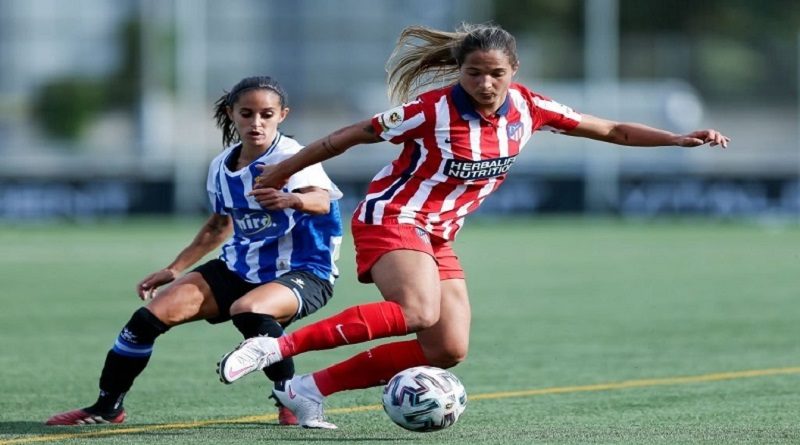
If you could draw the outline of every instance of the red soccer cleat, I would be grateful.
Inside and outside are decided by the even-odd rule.
[[[292,411],[281,403],[272,393],[267,397],[275,401],[275,405],[278,409],[278,421],[279,425],[286,426],[290,426],[299,425],[298,419]]]
[[[126,411],[123,409],[118,413],[106,416],[91,413],[82,408],[54,415],[45,422],[46,425],[68,425],[72,426],[81,425],[106,424],[116,424],[124,422],[126,418]]]
[[[291,410],[284,406],[280,405],[278,407],[278,419],[279,425],[288,426],[298,425],[299,423],[295,415]]]

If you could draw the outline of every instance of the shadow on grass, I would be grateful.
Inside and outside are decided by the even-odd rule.
[[[81,439],[79,438],[103,440],[104,435],[106,440],[122,443],[133,438],[158,437],[167,439],[171,437],[184,437],[200,434],[207,439],[214,436],[227,440],[238,440],[242,443],[250,443],[254,440],[259,440],[262,434],[281,441],[306,443],[321,442],[375,442],[390,441],[395,442],[416,441],[411,437],[400,437],[354,431],[340,430],[333,431],[308,429],[282,426],[275,423],[252,423],[248,422],[224,424],[212,424],[188,427],[183,427],[177,424],[172,427],[168,424],[138,424],[67,426],[46,426],[42,422],[24,421],[0,421],[0,443],[17,439],[24,441],[33,440],[35,435],[46,441],[48,436],[61,436],[58,440]],[[114,432],[121,429],[133,429],[129,432]],[[309,437],[317,434],[320,437]],[[64,435],[73,436],[65,438]]]
[[[33,434],[64,433],[66,429],[60,428],[54,429],[53,427],[47,426],[42,422],[26,421],[7,421],[5,422],[0,422],[0,434],[28,435]]]

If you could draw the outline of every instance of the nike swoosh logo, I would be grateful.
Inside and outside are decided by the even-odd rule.
[[[230,372],[229,375],[231,379],[233,379],[247,371],[248,371],[249,367],[244,367],[246,368],[241,368],[237,370],[233,371]]]
[[[288,395],[290,399],[294,399],[296,397],[296,393],[293,390],[291,386],[290,385],[287,391]]]
[[[343,331],[343,324],[337,324],[335,327],[335,328],[338,332],[342,338],[345,342],[345,343],[349,344],[349,341]]]

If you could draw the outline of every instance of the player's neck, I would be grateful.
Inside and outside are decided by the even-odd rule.
[[[494,118],[498,111],[502,107],[505,102],[505,96],[503,99],[498,101],[495,103],[487,105],[483,104],[480,104],[473,100],[472,101],[473,106],[476,112],[480,114],[483,117],[489,119]]]
[[[271,145],[271,144],[259,145],[243,144],[239,156],[239,162],[246,161],[249,163],[260,157],[266,153]]]

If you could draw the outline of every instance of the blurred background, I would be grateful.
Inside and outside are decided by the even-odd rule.
[[[212,103],[244,76],[264,74],[277,78],[287,89],[292,112],[281,129],[305,143],[351,122],[387,109],[384,65],[402,28],[414,24],[452,31],[460,22],[495,22],[517,36],[521,65],[518,81],[581,112],[619,120],[633,120],[677,132],[713,127],[733,138],[729,149],[628,149],[541,132],[531,140],[509,180],[480,211],[485,214],[606,214],[648,218],[669,215],[699,215],[717,218],[767,218],[794,220],[800,216],[800,149],[798,103],[800,36],[800,3],[795,0],[727,0],[642,2],[638,0],[409,0],[405,1],[345,0],[227,0],[0,0],[0,219],[6,221],[75,220],[160,214],[199,215],[208,211],[204,184],[208,162],[223,148],[212,118]],[[372,175],[398,152],[395,146],[381,144],[357,148],[325,164],[328,171],[346,193],[345,209],[354,206]]]

